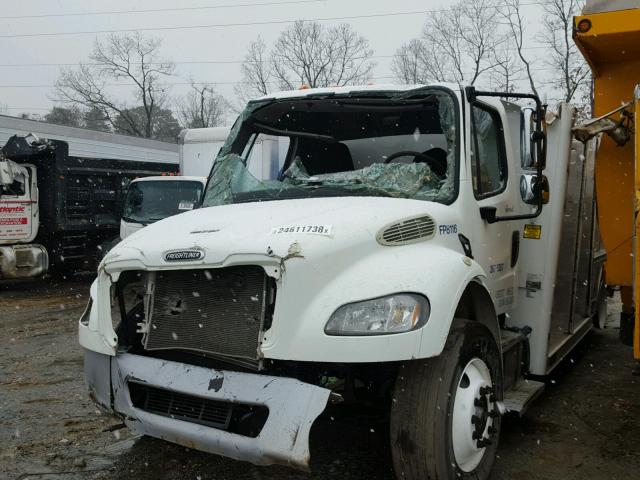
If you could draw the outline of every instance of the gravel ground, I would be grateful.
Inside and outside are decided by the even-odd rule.
[[[312,469],[307,473],[280,467],[260,467],[198,452],[150,438],[133,438],[126,429],[109,431],[118,421],[99,412],[87,397],[82,379],[82,352],[77,343],[76,322],[86,303],[91,277],[83,277],[60,283],[45,281],[0,286],[0,327],[3,331],[0,347],[0,479],[130,479],[241,479],[393,479],[384,420],[346,414],[322,417],[314,426],[311,437]],[[640,378],[632,375],[634,365],[631,349],[618,343],[616,326],[611,322],[606,329],[592,332],[548,381],[546,391],[523,419],[510,418],[506,420],[492,480],[595,479],[631,479],[640,471]],[[609,320],[615,318],[616,306],[613,302]]]

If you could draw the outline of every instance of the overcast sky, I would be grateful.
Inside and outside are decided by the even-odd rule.
[[[368,39],[376,57],[375,82],[391,83],[390,57],[399,45],[418,35],[427,15],[424,10],[447,8],[454,0],[304,0],[286,2],[281,0],[136,0],[23,0],[0,0],[1,9],[0,20],[0,106],[7,107],[7,114],[14,115],[24,111],[44,114],[54,104],[52,86],[58,76],[60,64],[72,64],[87,60],[96,36],[105,37],[106,33],[61,34],[67,32],[90,32],[98,30],[147,30],[145,34],[161,38],[163,55],[176,62],[176,77],[169,82],[186,82],[191,75],[196,81],[213,82],[219,92],[233,100],[233,83],[240,81],[240,63],[244,56],[248,43],[260,35],[270,45],[292,20],[379,15],[383,16],[364,18],[331,19],[321,22],[327,25],[349,22],[362,35]],[[530,36],[537,32],[542,12],[538,3],[524,1],[523,13],[528,17]],[[126,11],[151,9],[177,9],[172,11],[78,15],[84,13]],[[171,95],[178,95],[188,87],[175,84],[171,89]],[[115,92],[129,97],[131,87],[118,87]],[[214,64],[180,63],[202,61],[236,62]],[[530,50],[531,55],[540,57],[540,50]],[[231,26],[210,26],[213,24],[236,24]],[[281,22],[257,25],[258,22]],[[197,26],[201,28],[167,28]],[[542,61],[538,60],[539,68],[543,68]]]

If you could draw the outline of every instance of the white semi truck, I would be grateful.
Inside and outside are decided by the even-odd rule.
[[[309,466],[309,429],[323,411],[353,403],[375,404],[389,414],[391,451],[398,479],[487,479],[498,448],[502,413],[523,412],[544,386],[526,375],[547,375],[592,326],[602,305],[602,260],[593,199],[593,144],[572,141],[573,109],[566,104],[547,114],[535,95],[508,93],[508,97],[532,101],[533,115],[495,93],[455,85],[373,86],[287,91],[250,102],[233,127],[209,177],[202,208],[157,222],[121,242],[102,260],[87,309],[79,320],[79,340],[85,351],[85,374],[91,397],[106,410],[122,418],[131,430],[194,448],[263,465],[277,463],[302,468]],[[276,166],[253,165],[252,147],[265,136],[277,138],[281,155]]]

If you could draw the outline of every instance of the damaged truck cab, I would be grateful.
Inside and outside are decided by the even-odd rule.
[[[217,157],[204,194],[202,207],[155,223],[123,240],[103,259],[91,291],[91,300],[79,323],[79,341],[85,349],[85,374],[92,398],[106,410],[120,416],[131,430],[194,448],[260,464],[280,463],[306,469],[310,457],[308,439],[312,424],[325,409],[359,402],[377,405],[389,414],[392,454],[397,478],[487,478],[495,457],[502,413],[510,409],[521,413],[543,384],[522,379],[526,373],[545,375],[565,353],[551,352],[553,300],[570,156],[581,154],[571,142],[572,110],[564,104],[556,115],[546,115],[535,96],[533,115],[491,93],[447,85],[413,87],[395,86],[341,87],[284,92],[249,103]],[[252,146],[265,136],[278,139],[278,155],[251,157]],[[585,331],[562,327],[563,345],[574,345]]]

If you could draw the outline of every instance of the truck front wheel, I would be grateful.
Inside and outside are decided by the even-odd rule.
[[[404,480],[443,480],[464,479],[487,480],[494,461],[498,442],[501,420],[497,404],[502,398],[502,376],[499,350],[489,330],[477,322],[456,319],[443,352],[438,357],[405,363],[399,370],[394,391],[390,420],[391,448],[396,478]]]

